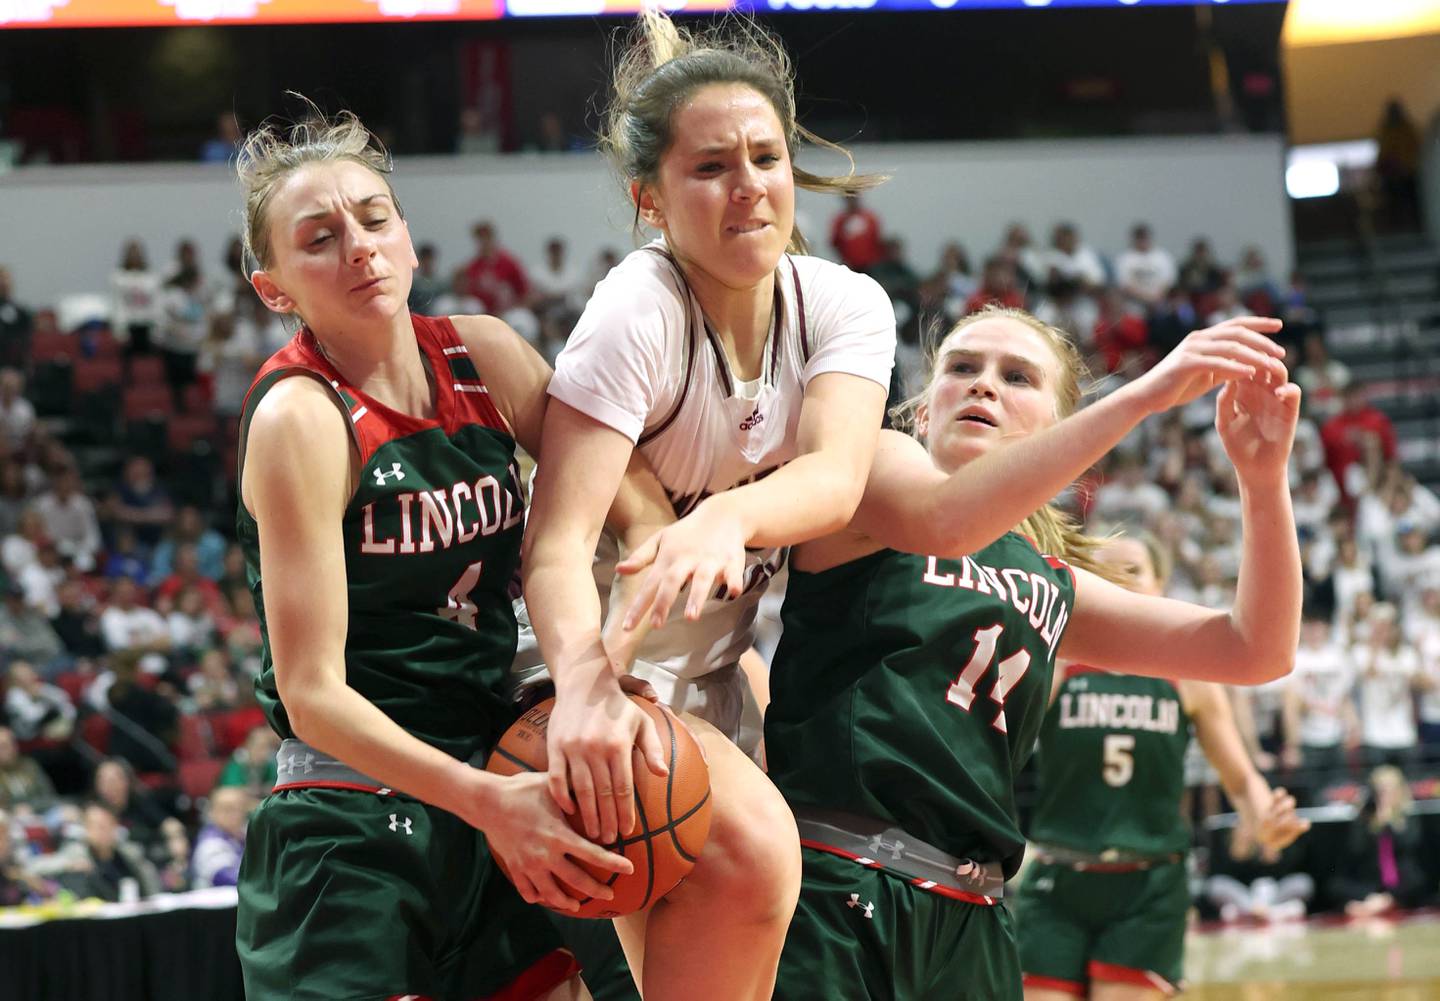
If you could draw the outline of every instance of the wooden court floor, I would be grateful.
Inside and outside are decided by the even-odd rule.
[[[1440,916],[1430,915],[1397,922],[1377,922],[1360,925],[1295,924],[1192,932],[1187,939],[1186,973],[1191,985],[1182,997],[1191,1001],[1440,1001]]]

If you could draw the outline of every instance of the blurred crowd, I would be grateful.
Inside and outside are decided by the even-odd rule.
[[[0,906],[67,893],[113,900],[234,881],[248,813],[273,783],[276,742],[253,700],[262,642],[242,552],[233,541],[236,430],[245,392],[258,366],[290,336],[244,283],[238,239],[211,269],[187,240],[160,269],[138,239],[123,246],[103,307],[70,312],[29,302],[0,270]],[[954,241],[928,271],[907,261],[904,242],[856,197],[833,220],[824,252],[875,278],[892,298],[901,335],[892,395],[898,401],[925,381],[925,346],[952,321],[991,302],[1025,309],[1074,335],[1104,395],[1145,370],[1191,331],[1246,312],[1282,316],[1291,370],[1306,396],[1290,474],[1306,575],[1305,621],[1295,674],[1262,688],[1233,693],[1243,733],[1261,767],[1315,803],[1385,763],[1415,778],[1440,760],[1440,502],[1398,464],[1394,428],[1343,364],[1329,356],[1323,325],[1298,274],[1274,276],[1258,247],[1221,261],[1202,237],[1176,255],[1142,222],[1124,247],[1095,249],[1071,223],[1054,223],[1043,246],[1018,222],[975,259]],[[1148,531],[1173,557],[1170,594],[1219,608],[1230,605],[1238,567],[1240,496],[1214,427],[1212,398],[1148,421],[1064,499],[1094,531]],[[493,224],[479,221],[471,259],[443,265],[433,245],[421,245],[410,305],[428,314],[484,312],[502,316],[551,361],[562,347],[594,285],[619,259],[617,250],[577,262],[561,237],[547,239],[529,260],[502,244]],[[1197,813],[1221,809],[1214,777],[1196,765]]]

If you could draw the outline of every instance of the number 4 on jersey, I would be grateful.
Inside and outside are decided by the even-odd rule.
[[[994,659],[998,640],[1003,631],[1001,623],[977,630],[974,636],[975,650],[970,660],[957,679],[947,689],[947,701],[970,712],[975,695],[975,687]],[[1007,732],[1004,703],[1010,692],[1027,671],[1031,660],[1030,653],[1023,648],[999,663],[997,678],[989,697],[1001,707],[993,724],[1002,734]]]
[[[470,598],[470,593],[477,585],[483,566],[483,561],[478,561],[469,565],[448,592],[448,605],[437,609],[437,614],[444,619],[457,622],[466,628],[474,629],[476,624],[477,607]]]

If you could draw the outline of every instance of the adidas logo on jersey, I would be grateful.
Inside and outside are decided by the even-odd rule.
[[[387,472],[377,468],[373,472],[378,485],[383,487],[386,483],[388,478],[392,477],[398,481],[402,481],[406,478],[400,462],[393,462],[391,468],[391,470]]]
[[[748,431],[762,423],[765,418],[757,406],[748,417],[740,423],[739,430],[744,431]]]

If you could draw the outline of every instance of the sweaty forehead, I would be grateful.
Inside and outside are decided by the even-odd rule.
[[[769,100],[753,88],[740,84],[715,84],[698,89],[676,112],[674,121],[676,146],[687,151],[715,145],[732,145],[741,137],[750,142],[765,140],[778,142],[782,140],[780,119]]]

